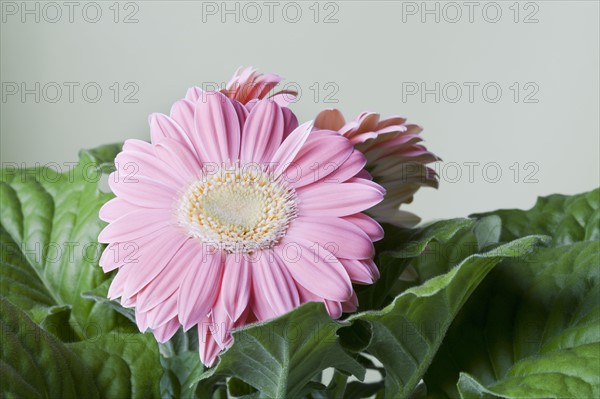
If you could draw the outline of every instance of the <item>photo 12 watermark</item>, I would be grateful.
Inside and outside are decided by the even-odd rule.
[[[332,24],[339,23],[340,2],[328,1],[324,2],[318,1],[265,1],[261,2],[249,1],[202,1],[202,15],[201,19],[203,23],[213,22],[228,23],[246,23],[250,24],[261,23],[288,23],[295,24],[305,20],[317,24],[317,23]]]
[[[484,162],[476,161],[466,161],[458,162],[450,161],[448,162],[439,162],[432,164],[431,168],[435,171],[441,182],[453,184],[460,183],[482,183],[493,184],[501,182],[511,182],[515,184],[536,184],[540,182],[539,174],[540,170],[540,165],[536,162],[531,161],[521,162],[504,162],[488,161]]]
[[[134,24],[139,23],[140,2],[102,1],[65,1],[61,2],[47,1],[2,1],[0,5],[1,18],[2,24],[13,23],[46,23],[51,24],[66,23],[70,24],[77,23],[84,23],[95,24],[105,20],[113,23]]]
[[[446,82],[414,81],[412,82],[402,82],[401,87],[401,97],[403,103],[411,102],[430,103],[488,103],[492,104],[504,101],[527,104],[536,104],[540,102],[539,96],[540,88],[539,84],[533,81],[504,83],[493,81],[466,81],[460,82],[454,81]]]
[[[504,21],[509,21],[513,23],[534,24],[539,23],[540,6],[538,2],[526,1],[465,1],[461,2],[449,1],[401,1],[401,21],[405,23],[409,22],[454,24],[459,23],[476,23],[480,22],[494,24]]]
[[[1,99],[2,103],[16,102],[24,103],[44,103],[48,104],[61,103],[97,103],[103,100],[110,102],[126,104],[134,104],[139,102],[138,96],[140,89],[138,83],[131,81],[120,82],[116,81],[105,84],[93,81],[82,82],[72,81],[65,81],[61,82],[53,81],[48,82],[34,81],[3,81],[1,84]]]

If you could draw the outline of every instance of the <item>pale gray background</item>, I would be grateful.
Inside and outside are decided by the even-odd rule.
[[[220,14],[204,15],[202,2],[166,1],[136,2],[138,23],[121,22],[135,7],[121,1],[119,23],[114,23],[113,1],[98,3],[103,13],[97,23],[86,22],[81,11],[89,2],[80,2],[70,23],[67,7],[61,6],[62,18],[53,24],[57,10],[40,8],[39,24],[33,15],[22,15],[20,0],[16,16],[3,11],[1,29],[1,82],[21,84],[79,82],[72,104],[64,85],[61,99],[51,104],[43,95],[38,104],[30,94],[23,103],[19,95],[9,96],[4,89],[1,107],[1,162],[47,163],[77,160],[77,150],[134,137],[148,139],[147,115],[152,112],[168,113],[171,103],[183,96],[187,87],[210,82],[224,83],[239,65],[253,65],[264,71],[274,71],[300,86],[303,95],[293,107],[302,121],[312,119],[322,107],[340,107],[349,119],[364,110],[380,111],[383,115],[400,114],[424,126],[427,146],[443,158],[441,190],[424,189],[417,195],[415,203],[406,208],[429,220],[504,207],[530,207],[538,195],[581,192],[599,186],[599,3],[595,1],[552,1],[520,2],[519,22],[515,22],[514,2],[497,2],[503,14],[497,23],[485,21],[495,18],[494,8],[481,1],[474,10],[473,23],[469,22],[468,8],[458,1],[463,17],[453,24],[456,10],[440,5],[440,21],[404,13],[408,2],[376,1],[339,1],[319,4],[319,21],[315,23],[314,2],[297,2],[303,14],[297,23],[291,6],[283,13],[286,2],[279,2],[270,23],[266,4],[259,0],[263,18],[252,24],[256,10],[239,6],[239,23],[229,14],[224,24]],[[456,93],[450,90],[436,103],[433,95],[403,98],[403,82],[434,84],[479,82],[472,104],[465,86],[459,102],[449,102]],[[97,82],[104,91],[98,103],[89,103],[82,97],[81,88],[86,82]],[[482,85],[495,81],[503,91],[498,103],[487,102],[482,95]],[[123,103],[123,84],[133,81],[139,88],[137,103]],[[525,103],[523,96],[532,91],[522,86],[531,81],[539,88],[537,103]],[[496,161],[503,175],[495,184],[493,166],[482,176],[482,166]],[[526,177],[536,166],[523,169],[528,161],[537,165],[536,182],[526,182]],[[515,81],[521,84],[519,101],[515,103],[510,87]],[[117,104],[110,87],[115,81],[122,85]],[[466,162],[480,162],[471,179]],[[336,23],[324,23],[324,17],[335,10]],[[534,11],[538,23],[524,23],[523,19]],[[325,96],[338,87],[332,103],[325,103]],[[521,169],[516,183],[512,166],[517,161]],[[87,18],[94,18],[93,9],[88,7]],[[426,2],[432,10],[437,2]],[[316,83],[321,87],[315,99]],[[33,10],[36,2],[27,3]]]

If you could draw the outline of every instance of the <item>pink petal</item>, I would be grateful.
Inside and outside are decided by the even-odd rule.
[[[193,148],[190,148],[172,139],[163,139],[160,143],[155,146],[155,151],[158,157],[165,163],[169,165],[180,175],[182,180],[189,181],[196,179],[201,175],[202,167],[199,159],[195,154]]]
[[[135,139],[128,139],[124,141],[122,149],[123,152],[127,152],[129,151],[146,153],[150,155],[155,155],[151,144],[147,142],[141,140]]]
[[[383,195],[381,191],[368,185],[357,183],[328,184],[322,182],[317,184],[312,184],[297,190],[299,200],[298,213],[302,216],[346,216],[364,211],[378,203],[383,199]]]
[[[240,102],[235,100],[231,100],[231,102],[235,109],[239,122],[240,128],[240,132],[242,131],[249,113],[249,112],[245,106],[241,103]]]
[[[354,259],[340,259],[339,260],[342,264],[346,270],[352,282],[362,284],[371,284],[379,278],[379,271],[372,259],[364,259],[360,260]]]
[[[281,315],[299,306],[299,296],[293,279],[283,261],[276,256],[271,259],[268,258],[274,255],[272,252],[263,251],[257,255],[257,259],[252,264],[253,280],[253,304],[255,313],[260,320],[270,319]]]
[[[236,321],[247,307],[250,295],[251,285],[251,265],[248,264],[244,256],[239,254],[227,254],[225,262],[222,287],[221,288],[221,299],[223,302],[224,308],[227,314],[232,321]],[[236,259],[237,256],[241,259]]]
[[[339,318],[342,314],[342,306],[340,302],[334,301],[326,300],[324,301],[326,308],[326,309],[330,316],[331,317],[335,319]]]
[[[287,169],[292,163],[292,162],[300,150],[304,145],[311,131],[312,127],[311,122],[306,122],[295,129],[281,144],[272,158],[271,162],[275,167],[274,175],[277,177]]]
[[[284,124],[283,135],[284,139],[299,126],[298,120],[296,116],[289,108],[281,106],[281,104],[277,104],[280,105],[284,118]],[[270,98],[273,100],[273,97]]]
[[[237,113],[230,100],[222,94],[218,92],[209,92],[202,101],[198,101],[196,105],[194,118],[196,129],[196,133],[193,137],[193,142],[198,153],[203,160],[215,162],[233,162],[239,158],[240,150],[240,125]]]
[[[175,188],[169,185],[166,185],[155,179],[139,175],[120,176],[120,172],[114,172],[109,175],[109,186],[116,196],[123,198],[132,203],[141,207],[152,208],[159,208],[168,209],[172,207],[175,200],[177,192]]]
[[[147,321],[150,328],[155,329],[160,326],[165,324],[170,320],[177,317],[177,294],[172,294],[171,296],[155,307],[151,309],[147,312]],[[139,302],[139,295],[138,297],[138,304]],[[135,308],[138,310],[140,308]]]
[[[159,327],[153,330],[153,333],[157,341],[161,343],[165,343],[166,342],[173,337],[178,330],[180,325],[177,318],[175,317],[170,320]]]
[[[315,128],[322,129],[338,131],[344,126],[345,120],[341,112],[337,109],[327,109],[320,112],[315,119]]]
[[[363,230],[370,237],[372,241],[378,241],[384,237],[384,231],[380,224],[372,218],[362,213],[358,213],[353,215],[345,216],[344,219],[349,221],[353,223]]]
[[[211,313],[211,318],[213,322],[212,331],[212,336],[220,347],[224,349],[230,345],[233,339],[231,333],[234,323],[227,313],[220,296],[220,298],[216,300]]]
[[[140,332],[143,333],[148,329],[147,319],[147,315],[145,313],[136,311],[135,316],[136,323]]]
[[[313,217],[301,216],[293,221],[287,231],[286,235],[293,239],[297,237],[316,243],[330,252],[337,257],[353,259],[362,259],[371,258],[374,254],[374,248],[371,240],[365,232],[355,225],[343,219],[334,217]]]
[[[310,302],[324,303],[325,299],[315,294],[297,282],[296,281],[296,285],[300,298],[300,300],[302,304]]]
[[[362,170],[354,177],[366,179],[368,180],[372,180],[372,176],[364,169]]]
[[[124,296],[121,299],[121,305],[126,308],[132,308],[136,306],[137,302],[137,297],[138,296],[134,295],[130,297]]]
[[[152,143],[156,144],[165,138],[169,138],[191,146],[192,145],[189,138],[189,134],[174,120],[168,116],[158,113],[154,113],[150,115],[149,120]]]
[[[118,271],[116,275],[113,279],[109,287],[107,295],[109,299],[113,300],[123,295],[123,290],[125,282],[129,274],[128,268],[124,267]]]
[[[175,229],[166,229],[155,236],[153,244],[140,245],[138,250],[137,265],[139,271],[130,275],[125,284],[124,291],[125,295],[130,296],[137,294],[140,290],[154,279],[166,266],[183,245],[190,238]]]
[[[214,304],[220,289],[221,280],[223,271],[223,256],[220,252],[210,253],[208,250],[198,254],[188,269],[179,289],[178,306],[178,315],[181,323],[186,331],[206,317]]]
[[[193,102],[188,100],[182,99],[183,100],[176,101],[171,108],[170,115],[173,120],[184,130],[189,139],[195,132],[194,118],[195,106]]]
[[[350,142],[335,132],[317,131],[312,133],[294,160],[294,167],[299,168],[301,175],[299,179],[290,182],[294,187],[299,188],[321,180],[330,183],[336,183],[326,177],[337,171],[352,154],[354,149]]]
[[[170,227],[167,227],[153,233],[136,239],[132,241],[114,242],[108,245],[101,257],[99,263],[105,273],[126,265],[139,263],[139,250],[140,246],[153,245],[153,240],[163,234],[163,232]]]
[[[378,191],[383,195],[386,193],[385,189],[380,185],[371,180],[371,179],[359,177],[358,176],[347,180],[347,183],[358,183],[363,185],[368,186]]]
[[[347,313],[351,313],[356,311],[358,308],[358,299],[355,292],[353,295],[350,300],[346,301],[347,302],[342,302],[342,308],[343,312]]]
[[[243,162],[256,162],[260,163],[270,161],[280,145],[283,137],[284,119],[281,108],[274,102],[267,100],[262,100],[255,106],[249,114],[242,135],[242,146],[240,158]]]
[[[193,267],[193,262],[196,257],[202,250],[202,244],[197,240],[191,239],[186,241],[161,272],[145,289],[140,292],[138,300],[138,309],[141,311],[147,311],[158,305],[169,297],[178,289],[189,267]]]
[[[200,87],[195,86],[188,89],[186,93],[185,99],[191,102],[195,103],[206,95]]]
[[[254,107],[258,104],[259,100],[257,99],[252,99],[244,104],[246,108],[250,113]]]
[[[131,241],[155,232],[164,227],[171,225],[171,216],[170,212],[160,209],[139,209],[126,214],[112,222],[101,231],[98,238],[99,242],[104,243],[108,243],[120,241]]]
[[[100,208],[99,215],[100,219],[107,222],[111,222],[126,214],[140,209],[141,208],[128,202],[121,198],[113,198],[107,202]]]
[[[198,325],[199,353],[201,361],[205,366],[209,367],[213,366],[219,353],[220,353],[221,349],[212,335],[211,331],[210,331],[212,323],[209,318],[205,318],[203,322]]]
[[[166,163],[154,154],[150,154],[137,151],[125,151],[118,154],[115,160],[119,174],[120,181],[128,182],[135,181],[139,177],[144,177],[153,179],[164,185],[178,189],[180,188],[181,184],[185,183],[185,179],[170,165]]]
[[[328,177],[327,180],[329,182],[344,182],[354,177],[363,170],[367,162],[366,158],[364,156],[360,151],[354,150],[347,160]]]
[[[345,136],[349,138],[350,142],[354,145],[360,144],[370,139],[374,139],[374,138],[378,137],[378,133],[374,132],[364,132],[366,133],[362,133],[356,134],[351,137]]]
[[[341,316],[343,308],[345,302],[340,303],[340,302],[324,299],[318,296],[300,285],[297,285],[298,290],[301,298],[302,303],[313,302],[317,302],[324,303],[326,309],[332,318],[338,318]],[[356,294],[353,291],[354,298]]]
[[[277,254],[286,266],[295,281],[317,295],[326,299],[342,301],[347,300],[352,294],[352,287],[350,279],[345,269],[335,256],[325,249],[306,240],[299,238],[290,238],[285,235],[276,248]]]
[[[295,101],[297,97],[297,93],[290,91],[282,91],[272,95],[269,99],[273,101],[283,108],[285,107],[287,108],[289,104],[295,102]]]

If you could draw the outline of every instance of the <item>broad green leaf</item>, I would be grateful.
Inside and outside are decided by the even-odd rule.
[[[471,220],[469,224],[458,230],[452,235],[443,240],[431,240],[420,256],[409,259],[409,267],[412,271],[411,276],[396,284],[396,291],[402,292],[412,287],[420,285],[433,278],[447,272],[470,256],[480,252],[485,248],[489,249],[498,244],[498,238],[501,227],[501,221],[499,217],[492,215],[476,221]]]
[[[89,336],[87,340],[68,344],[69,348],[79,355],[80,359],[93,371],[96,383],[103,398],[156,398],[160,397],[159,382],[163,372],[160,366],[158,348],[154,338],[150,333],[142,334],[118,330],[113,332],[96,336]]]
[[[385,385],[386,397],[393,398],[404,398],[410,396],[421,379],[436,353],[449,326],[464,303],[490,270],[501,260],[506,257],[518,257],[530,251],[543,238],[538,236],[530,236],[505,244],[485,253],[471,255],[447,273],[430,279],[422,285],[409,289],[397,297],[390,305],[379,311],[370,311],[353,315],[347,319],[351,322],[359,320],[371,323],[372,335],[366,351],[382,363],[386,371]]]
[[[71,309],[67,304],[62,306],[42,307],[36,307],[32,313],[34,313],[33,320],[37,322],[39,320],[38,324],[47,331],[51,333],[64,342],[72,342],[78,340],[80,335],[71,325],[70,321]]]
[[[81,292],[92,290],[110,277],[97,266],[102,247],[96,241],[103,224],[98,218],[98,210],[113,195],[101,192],[96,188],[101,175],[99,168],[107,159],[97,160],[92,154],[96,153],[108,158],[119,150],[119,146],[104,146],[101,150],[82,151],[80,162],[73,168],[58,174],[54,168],[40,167],[25,169],[3,168],[0,180],[0,199],[2,206],[0,213],[0,228],[2,251],[2,268],[0,274],[3,291],[7,297],[25,310],[30,311],[39,306],[71,306],[71,321],[74,328],[79,331],[86,329],[91,322],[106,332],[113,330],[123,321],[119,315],[105,306],[81,297]]]
[[[529,211],[503,210],[484,214],[491,216],[498,215],[503,221],[501,239],[509,239],[518,234],[547,233],[552,235],[554,248],[539,248],[525,258],[505,260],[489,275],[457,317],[425,378],[430,394],[435,397],[584,397],[600,397],[600,298],[598,294],[600,245],[598,241],[598,210],[600,205],[599,190],[570,197],[557,195],[539,199],[537,205]]]
[[[248,384],[232,376],[227,382],[228,391],[231,396],[237,397],[241,397],[255,394],[257,390]]]
[[[51,168],[39,167],[28,169],[3,168],[0,182],[0,198],[2,205],[0,216],[1,271],[0,276],[2,292],[47,331],[67,343],[68,348],[79,356],[80,362],[90,370],[101,397],[160,397],[159,383],[162,372],[157,344],[152,336],[140,334],[124,316],[116,304],[101,300],[95,295],[100,291],[105,292],[112,275],[104,274],[98,264],[102,247],[97,243],[97,237],[104,224],[98,217],[99,208],[113,195],[99,191],[98,183],[103,172],[110,170],[110,165],[120,145],[112,145],[80,153],[80,161],[74,168],[58,173]],[[42,389],[39,378],[56,378],[51,370],[42,370],[42,376],[26,375],[23,380],[33,389]],[[15,367],[26,358],[12,357],[8,366]]]
[[[91,398],[99,398],[99,392],[90,371],[72,351],[51,334],[38,326],[22,311],[3,297],[0,297],[0,324],[1,330],[0,351],[0,368],[2,379],[0,386],[0,396],[8,398]]]
[[[355,381],[349,383],[346,389],[343,399],[351,399],[370,398],[380,392],[384,392],[384,381],[381,381],[369,383],[363,383]]]
[[[359,299],[360,310],[379,309],[391,302],[396,295],[400,293],[396,288],[399,278],[408,266],[413,258],[420,256],[430,244],[438,241],[444,242],[450,239],[459,231],[467,228],[472,224],[472,220],[461,218],[436,222],[418,229],[402,229],[392,226],[385,226],[385,238],[380,242],[376,244],[378,256],[377,264],[380,271],[381,277],[376,283],[370,286],[359,286],[355,288]]]
[[[598,293],[600,278],[600,245],[597,240],[552,248],[540,248],[524,259],[507,261],[496,268],[455,321],[440,352],[425,379],[429,390],[443,396],[457,397],[456,385],[460,372],[469,373],[462,376],[458,387],[463,396],[469,396],[479,384],[500,397],[600,397],[600,297]],[[480,389],[480,396],[487,391]]]
[[[12,301],[15,305],[24,310],[33,310],[37,308],[51,308],[57,303],[41,280],[39,278],[35,270],[28,262],[20,248],[6,231],[3,225],[0,225],[0,263],[1,267],[0,276],[0,291]],[[33,318],[39,322],[38,316]]]
[[[121,314],[131,322],[131,326],[136,327],[135,320],[135,313],[134,309],[130,308],[126,308],[116,301],[108,299],[108,291],[111,281],[112,280],[106,280],[101,284],[94,289],[90,291],[82,292],[81,295],[84,298],[95,301]]]
[[[238,378],[259,390],[261,394],[271,398],[293,398],[307,393],[307,386],[315,376],[328,367],[334,367],[362,379],[366,370],[342,348],[337,339],[336,332],[343,324],[331,319],[325,311],[323,304],[308,303],[287,314],[268,322],[245,327],[233,332],[234,345],[222,355],[217,365],[202,375],[202,379],[218,376],[230,376]]]
[[[115,170],[114,160],[116,156],[122,149],[122,143],[116,144],[110,144],[104,145],[88,150],[83,150],[79,153],[81,158],[86,152],[91,157],[103,173],[109,173]]]
[[[530,234],[541,234],[553,236],[552,246],[557,246],[569,244],[579,241],[594,240],[600,239],[600,188],[589,192],[571,196],[557,194],[538,198],[536,205],[531,210],[502,210],[481,214],[474,215],[474,217],[481,217],[489,215],[498,215],[502,220],[502,227],[501,240],[506,242]]]

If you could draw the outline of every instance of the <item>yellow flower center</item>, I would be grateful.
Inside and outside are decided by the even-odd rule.
[[[185,228],[191,236],[200,239],[203,243],[215,245],[219,248],[230,253],[239,252],[247,253],[274,246],[285,234],[290,222],[295,218],[297,210],[295,191],[281,179],[275,179],[266,169],[253,164],[243,165],[237,163],[233,165],[222,165],[215,170],[205,174],[201,179],[191,184],[184,192],[179,201],[178,212],[179,223]]]

